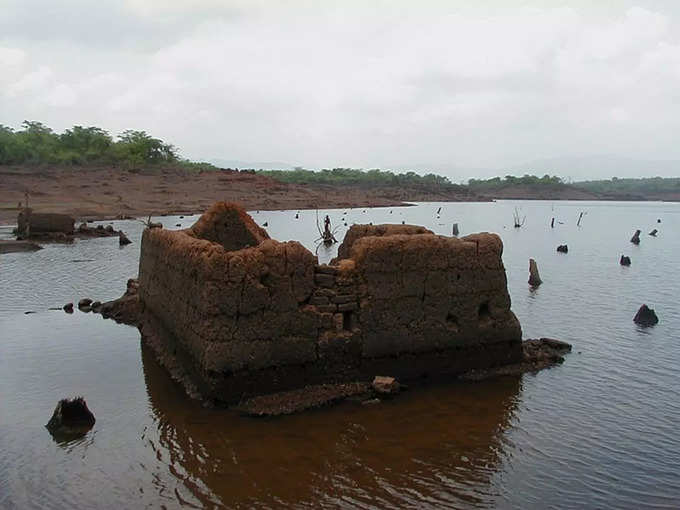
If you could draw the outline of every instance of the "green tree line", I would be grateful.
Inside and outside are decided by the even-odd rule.
[[[414,172],[410,172],[398,174],[390,171],[375,169],[367,170],[347,168],[334,168],[317,171],[302,169],[297,169],[289,171],[263,170],[258,171],[258,174],[270,177],[279,181],[296,184],[348,185],[371,187],[407,187],[432,191],[445,190],[454,190],[465,191],[465,187],[451,182],[447,177],[434,174],[419,175]]]
[[[23,164],[34,165],[47,164],[70,165],[105,164],[124,165],[130,167],[148,164],[167,163],[175,163],[179,161],[178,152],[174,146],[151,136],[144,131],[126,130],[115,139],[106,131],[97,127],[74,126],[59,134],[40,122],[24,121],[20,129],[16,130],[0,124],[0,165],[16,165]]]
[[[626,194],[640,192],[657,193],[672,192],[676,192],[680,191],[680,178],[664,178],[660,177],[638,178],[620,178],[614,177],[610,180],[601,180],[587,181],[574,183],[575,186],[594,192],[608,194]]]
[[[512,186],[551,187],[562,186],[564,183],[561,178],[556,176],[551,176],[547,174],[541,177],[533,175],[526,174],[521,177],[507,175],[503,178],[499,177],[484,180],[472,179],[468,180],[468,185],[472,191],[490,191]]]

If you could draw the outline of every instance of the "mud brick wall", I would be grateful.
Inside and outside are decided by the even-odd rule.
[[[389,375],[406,376],[429,371],[453,373],[517,361],[521,355],[521,328],[510,308],[500,238],[493,234],[478,234],[460,239],[437,236],[420,227],[398,225],[352,226],[338,252],[344,255],[330,265],[318,265],[314,255],[298,243],[273,241],[237,205],[220,203],[212,207],[190,230],[178,231],[147,229],[143,234],[139,276],[139,292],[146,309],[167,335],[166,349],[177,352],[205,396],[228,403],[247,393],[265,393],[316,382],[371,378],[379,368]]]
[[[29,209],[25,209],[19,213],[17,220],[19,233],[24,234],[28,232],[32,234],[39,233],[56,232],[60,232],[68,234],[73,233],[75,220],[70,215],[55,213],[36,213]]]

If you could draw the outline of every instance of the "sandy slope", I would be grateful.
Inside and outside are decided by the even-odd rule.
[[[24,202],[24,192],[29,191],[29,206],[42,211],[70,213],[78,218],[103,218],[121,215],[142,216],[168,213],[201,212],[217,200],[241,202],[247,209],[303,209],[333,207],[355,207],[400,205],[407,201],[468,201],[470,197],[450,192],[434,193],[411,189],[392,188],[372,189],[345,186],[339,187],[284,184],[252,173],[219,171],[190,172],[182,170],[168,169],[137,173],[111,168],[42,169],[11,167],[0,167],[0,223],[15,223],[19,202]]]

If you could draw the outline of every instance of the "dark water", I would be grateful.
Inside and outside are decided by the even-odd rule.
[[[347,223],[386,222],[423,224],[439,233],[450,234],[452,222],[459,222],[462,234],[486,230],[500,233],[505,243],[504,259],[515,312],[523,325],[525,337],[550,336],[571,342],[575,348],[564,365],[535,375],[413,389],[396,400],[363,407],[352,403],[282,419],[254,420],[225,411],[205,409],[185,396],[140,344],[138,330],[77,311],[72,315],[46,309],[84,296],[104,300],[121,295],[127,278],[136,274],[141,223],[117,221],[135,243],[120,250],[116,238],[55,245],[35,253],[0,255],[0,508],[283,507],[374,508],[680,508],[680,314],[677,297],[680,286],[680,204],[634,203],[501,202],[488,204],[423,204],[418,207],[347,211]],[[98,421],[84,439],[57,444],[44,428],[59,397],[84,394]],[[299,239],[312,250],[317,235],[314,212],[270,212],[253,214],[278,239]],[[662,322],[650,329],[637,328],[631,319],[642,302],[655,308]],[[535,293],[526,285],[528,257],[537,259],[544,283]],[[520,206],[527,219],[524,229],[511,228],[513,207]],[[165,218],[166,226],[189,225],[197,218]],[[636,227],[644,230],[640,247],[627,242]],[[632,267],[624,268],[617,263],[622,252],[632,257]],[[344,210],[329,211],[334,224],[340,223]],[[569,244],[568,255],[555,253],[557,244]],[[318,256],[323,262],[333,255],[321,248]],[[587,212],[579,229],[575,224],[581,210]],[[645,234],[654,227],[661,231],[656,239]],[[552,215],[565,224],[548,227]]]

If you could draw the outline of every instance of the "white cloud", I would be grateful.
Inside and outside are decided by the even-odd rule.
[[[4,47],[0,47],[0,68],[5,70],[9,68],[18,66],[22,64],[25,58],[25,52],[20,49],[14,48]]]
[[[247,160],[281,160],[313,166],[344,164],[369,167],[409,162],[501,167],[520,160],[596,151],[643,157],[680,158],[680,148],[667,133],[680,129],[680,44],[674,28],[680,20],[677,9],[648,10],[634,5],[625,9],[529,7],[476,8],[453,4],[336,4],[199,1],[195,2],[128,0],[122,8],[105,2],[92,17],[111,19],[98,42],[88,45],[92,32],[61,32],[46,43],[45,35],[0,37],[0,65],[14,70],[0,77],[0,122],[18,124],[28,115],[61,129],[76,123],[99,124],[115,133],[127,128],[145,129],[185,149],[186,155]],[[79,23],[88,24],[88,11],[79,10]]]

